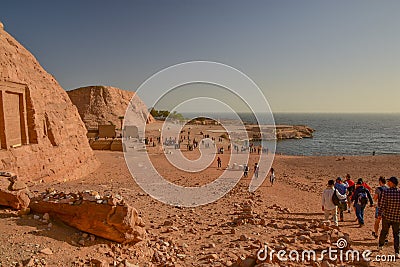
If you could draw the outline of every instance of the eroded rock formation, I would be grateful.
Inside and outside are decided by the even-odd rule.
[[[117,128],[121,129],[121,118],[125,116],[126,110],[135,93],[117,88],[108,86],[88,86],[72,90],[67,92],[74,105],[76,106],[83,121],[88,129],[96,128],[100,125],[109,124],[114,124]],[[154,118],[150,115],[146,106],[138,97],[134,97],[131,107],[135,109],[134,115],[135,113],[136,115],[134,119],[138,121],[138,125],[140,124],[153,122]]]
[[[288,126],[286,125],[277,125],[276,128],[276,135],[278,140],[287,139],[295,139],[308,138],[312,138],[315,130],[307,126],[301,125]]]
[[[58,192],[52,189],[31,200],[30,207],[32,211],[44,214],[48,213],[51,218],[59,219],[65,223],[82,231],[114,241],[121,243],[135,243],[144,239],[146,235],[143,222],[136,209],[127,204],[120,196],[100,196],[96,191],[86,191],[75,193],[70,193]]]
[[[43,69],[31,53],[27,50],[9,34],[0,27],[0,154],[0,170],[15,172],[22,181],[37,180],[72,179],[83,176],[97,168],[98,164],[86,138],[86,130],[75,107],[71,102],[67,94],[53,77]]]

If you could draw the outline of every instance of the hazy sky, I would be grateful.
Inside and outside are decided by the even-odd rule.
[[[0,20],[5,24],[5,29],[33,53],[47,71],[54,75],[63,87],[67,90],[87,85],[103,84],[133,90],[154,73],[166,67],[182,62],[196,60],[209,60],[227,64],[240,70],[252,78],[263,91],[274,112],[400,112],[400,1],[339,0],[335,1],[316,0],[240,1],[166,1],[87,1],[36,1],[2,0],[0,7]]]

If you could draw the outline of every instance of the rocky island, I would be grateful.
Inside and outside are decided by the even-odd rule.
[[[315,130],[305,125],[276,125],[276,137],[278,140],[291,139],[293,139],[312,138]]]

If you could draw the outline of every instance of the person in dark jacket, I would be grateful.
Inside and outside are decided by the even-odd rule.
[[[354,207],[356,211],[357,220],[358,220],[360,228],[364,226],[364,212],[365,208],[368,203],[369,200],[371,207],[373,207],[373,200],[370,193],[368,189],[367,189],[363,186],[363,182],[360,178],[357,182],[355,191],[352,197],[351,201],[354,202]]]

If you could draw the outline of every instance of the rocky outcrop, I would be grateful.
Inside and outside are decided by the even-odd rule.
[[[307,126],[301,125],[287,126],[289,125],[277,125],[276,128],[276,136],[278,140],[289,139],[297,139],[308,138],[312,138],[315,130]]]
[[[0,149],[0,170],[15,172],[22,181],[47,180],[56,180],[72,179],[84,176],[97,168],[98,164],[86,137],[86,130],[75,107],[71,102],[67,94],[53,77],[43,69],[31,53],[27,50],[9,34],[0,27]]]
[[[137,210],[126,203],[119,195],[113,196],[100,196],[96,191],[85,191],[77,193],[68,193],[60,192],[50,189],[39,197],[32,199],[30,206],[32,211],[44,214],[48,213],[51,218],[59,219],[65,223],[82,231],[114,241],[121,243],[135,243],[144,239],[146,234],[142,220],[139,216]]]
[[[18,180],[16,175],[10,173],[4,172],[0,172],[0,206],[7,206],[19,210],[27,210],[29,206],[30,200],[30,193],[28,188],[26,184]]]
[[[275,139],[280,140],[289,139],[293,139],[312,138],[315,130],[307,126],[303,125],[274,125],[276,126],[268,125],[259,125],[261,126],[253,125],[246,125],[246,129],[248,136],[252,137],[253,140],[260,140],[261,138],[268,139]]]
[[[111,124],[115,125],[119,130],[121,127],[121,118],[125,116],[126,110],[131,100],[135,103],[131,103],[131,107],[135,109],[134,115],[136,115],[134,119],[138,121],[138,125],[140,124],[153,122],[154,118],[150,115],[146,106],[138,97],[133,98],[135,92],[128,91],[113,87],[107,86],[88,86],[72,90],[67,92],[72,102],[76,106],[81,117],[86,126],[87,129],[97,128],[98,125]]]

